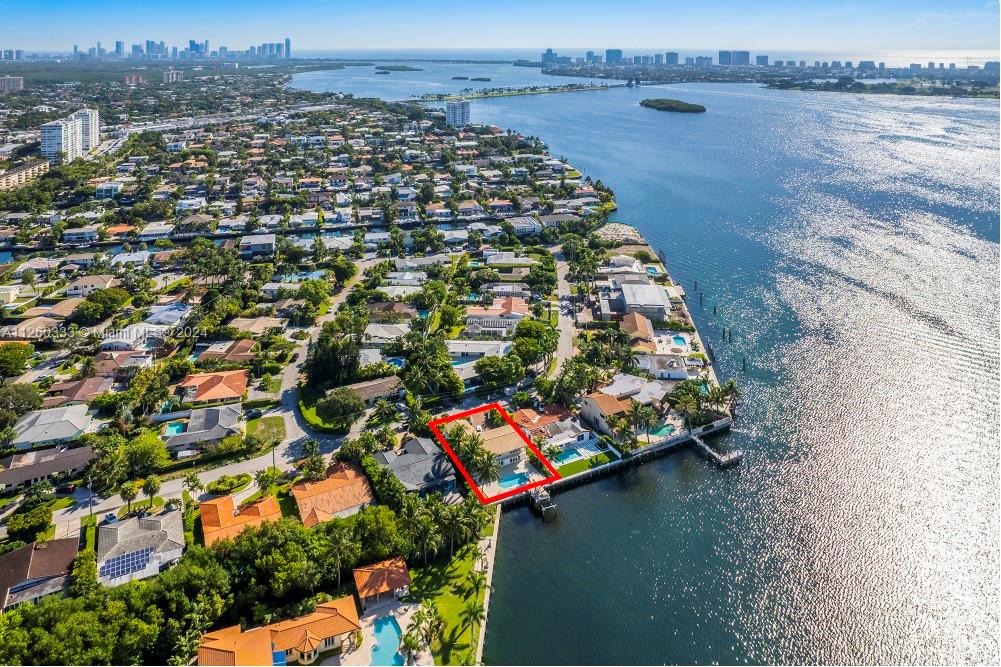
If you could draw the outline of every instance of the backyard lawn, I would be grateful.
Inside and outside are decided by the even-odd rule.
[[[603,452],[586,459],[580,459],[559,467],[558,471],[562,477],[570,476],[604,464],[616,459],[615,455],[609,452]]]
[[[277,438],[279,442],[285,439],[285,426],[283,416],[271,416],[252,419],[247,422],[247,434],[258,437],[263,442],[270,443],[272,439]]]
[[[419,601],[435,600],[445,623],[442,639],[434,642],[432,648],[435,664],[442,665],[473,665],[480,628],[476,626],[471,639],[469,627],[461,621],[461,614],[465,601],[470,593],[467,581],[468,573],[473,570],[474,545],[466,545],[459,550],[451,561],[433,563],[425,567],[416,567],[411,570],[412,585],[411,591]],[[483,602],[485,590],[480,590],[479,601]]]

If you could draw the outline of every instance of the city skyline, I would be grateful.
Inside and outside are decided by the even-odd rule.
[[[451,48],[534,48],[542,44],[557,49],[581,49],[592,43],[597,48],[650,49],[652,44],[664,44],[676,49],[720,48],[833,51],[935,49],[999,49],[999,3],[980,0],[907,2],[898,1],[851,6],[806,1],[794,7],[768,0],[750,6],[734,2],[722,2],[712,7],[620,3],[614,7],[588,0],[575,5],[575,11],[537,6],[522,0],[493,5],[460,3],[453,0],[436,4],[434,11],[393,0],[374,7],[309,2],[278,6],[256,1],[242,3],[226,0],[208,6],[188,0],[176,0],[169,15],[156,6],[131,6],[126,14],[105,0],[85,6],[63,0],[45,0],[8,9],[8,21],[23,26],[16,37],[5,36],[3,48],[19,48],[28,51],[67,51],[87,40],[113,45],[117,39],[130,44],[152,38],[180,45],[196,35],[234,50],[255,42],[268,41],[277,30],[291,37],[298,50],[335,49],[440,49],[442,30],[447,31]],[[516,24],[518,31],[490,30],[491,37],[484,38],[483,26]],[[108,27],[106,10],[115,12],[114,29]]]

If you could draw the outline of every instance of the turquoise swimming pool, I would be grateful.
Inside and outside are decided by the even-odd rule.
[[[166,424],[165,429],[165,435],[170,436],[178,435],[186,431],[186,426],[184,422],[180,421],[174,421]]]
[[[516,474],[507,476],[500,479],[499,484],[502,489],[511,489],[528,483],[530,478],[527,473],[518,473]]]
[[[678,335],[674,335],[672,339],[675,345],[680,346],[684,346],[688,344],[688,341],[682,336]]]
[[[375,620],[373,627],[374,643],[371,655],[371,666],[393,666],[405,664],[404,656],[398,651],[402,635],[401,628],[394,616],[385,616]]]
[[[562,465],[579,459],[583,455],[575,447],[569,446],[554,457],[557,462]]]
[[[650,437],[663,438],[669,436],[674,433],[676,429],[673,424],[666,424],[661,426],[656,429],[650,431]]]

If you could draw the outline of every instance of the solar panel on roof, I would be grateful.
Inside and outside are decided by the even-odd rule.
[[[143,570],[149,563],[155,547],[146,547],[144,549],[117,556],[107,560],[100,568],[100,576],[113,579],[121,577],[136,572]]]

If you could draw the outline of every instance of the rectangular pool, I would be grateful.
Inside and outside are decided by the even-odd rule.
[[[673,338],[673,343],[678,346],[684,346],[688,344],[688,341],[684,337],[676,334]]]
[[[576,460],[582,457],[582,454],[575,447],[569,446],[555,456],[555,460],[562,465]]]
[[[405,664],[404,657],[399,651],[402,634],[401,627],[394,616],[385,616],[376,619],[373,625],[374,644],[372,650],[370,664],[374,666],[396,666]]]
[[[165,427],[165,435],[172,436],[180,434],[185,432],[186,426],[184,422],[180,421],[176,421],[172,422],[168,422]]]
[[[500,487],[504,489],[511,489],[528,483],[530,479],[529,475],[526,473],[519,473],[517,474],[511,475],[501,478],[499,482]]]

